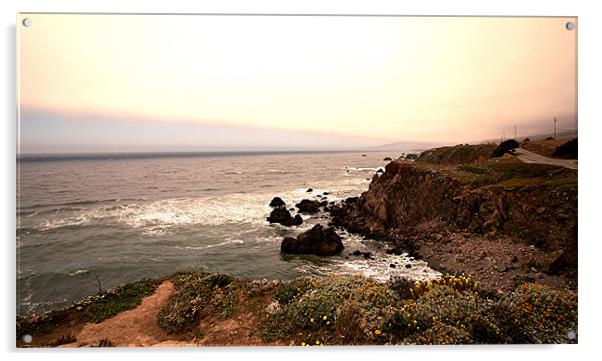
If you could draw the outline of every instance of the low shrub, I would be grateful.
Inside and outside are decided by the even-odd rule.
[[[170,297],[166,306],[160,310],[157,319],[159,327],[168,333],[182,333],[190,331],[197,325],[202,318],[211,315],[218,315],[222,318],[228,318],[234,315],[237,303],[236,298],[237,292],[240,288],[240,282],[229,276],[218,274],[190,273],[178,276],[175,280],[175,290]]]
[[[554,157],[568,159],[578,159],[578,144],[577,137],[568,141],[567,142],[556,147],[552,155]]]
[[[500,143],[496,149],[492,152],[491,157],[491,158],[500,157],[511,150],[512,150],[519,147],[520,146],[518,142],[516,140],[512,139],[508,139]]]
[[[106,338],[102,338],[96,343],[89,346],[92,347],[115,347],[115,345],[113,343],[113,342]]]
[[[280,338],[291,337],[297,341],[305,343],[315,343],[314,338],[321,343],[333,341],[337,338],[343,343],[381,343],[387,340],[382,330],[385,323],[389,318],[399,300],[397,294],[386,285],[364,277],[355,276],[351,277],[332,277],[322,280],[314,280],[304,293],[293,298],[283,314],[271,316],[263,336],[275,336]],[[277,326],[278,330],[272,328]]]
[[[71,334],[67,334],[60,337],[51,343],[50,346],[54,347],[62,345],[69,344],[76,342],[76,337]]]
[[[289,304],[293,300],[300,295],[304,294],[307,290],[316,286],[317,286],[318,282],[315,278],[307,277],[301,277],[282,285],[277,294],[275,298],[280,304],[285,305]]]
[[[391,282],[391,288],[395,290],[402,299],[411,298],[418,298],[437,286],[447,286],[455,290],[462,291],[467,290],[478,291],[479,286],[479,282],[470,277],[463,275],[458,275],[446,274],[438,278],[429,280],[412,281],[406,278],[397,279]]]
[[[417,300],[416,305],[416,311],[418,324],[422,329],[426,329],[439,322],[454,326],[464,330],[470,329],[472,325],[471,321],[478,317],[478,295],[469,291],[460,291],[445,285],[440,285],[433,288]]]
[[[577,343],[577,295],[572,292],[554,290],[549,287],[540,284],[528,283],[520,286],[514,291],[509,293],[493,308],[494,318],[499,325],[501,331],[508,335],[514,343]]]
[[[405,339],[403,343],[406,344],[431,345],[447,345],[468,344],[472,343],[471,335],[464,330],[460,328],[441,323],[436,323],[430,328],[423,332],[411,336]]]

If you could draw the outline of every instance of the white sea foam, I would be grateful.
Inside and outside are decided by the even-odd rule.
[[[86,274],[90,272],[88,269],[81,269],[74,272],[68,274],[68,276],[75,276],[83,274]]]
[[[181,226],[200,225],[214,226],[228,224],[264,224],[271,210],[268,205],[272,197],[278,195],[286,201],[288,207],[292,207],[303,198],[312,198],[324,192],[329,192],[328,201],[340,200],[359,193],[367,181],[355,179],[345,179],[338,182],[317,182],[313,184],[314,193],[307,193],[305,187],[282,192],[246,193],[238,193],[221,196],[190,198],[179,198],[151,201],[140,201],[104,207],[98,206],[73,211],[66,215],[60,212],[51,215],[38,226],[44,230],[69,226],[79,226],[89,224],[95,221],[113,221],[140,229],[146,234],[153,235],[160,235]]]

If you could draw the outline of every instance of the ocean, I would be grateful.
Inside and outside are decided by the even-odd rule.
[[[25,156],[17,159],[17,313],[37,313],[65,306],[98,291],[97,275],[104,289],[146,278],[159,277],[179,271],[197,269],[228,274],[236,277],[290,279],[303,275],[362,274],[384,280],[401,273],[416,279],[432,277],[437,274],[424,262],[401,256],[385,254],[381,243],[339,231],[346,249],[338,256],[330,257],[282,255],[279,244],[285,236],[294,236],[318,223],[328,224],[328,214],[303,215],[304,223],[300,226],[286,227],[269,224],[266,219],[272,209],[268,205],[273,196],[279,196],[291,207],[304,198],[315,199],[326,191],[329,202],[357,195],[366,190],[374,173],[386,164],[384,157],[398,157],[394,152],[351,152],[317,153],[212,153]],[[373,259],[348,255],[355,250],[373,252]]]

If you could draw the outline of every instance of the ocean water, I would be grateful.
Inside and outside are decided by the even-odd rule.
[[[328,191],[327,200],[334,201],[357,195],[366,190],[373,174],[387,163],[382,158],[398,154],[343,152],[339,153],[276,153],[136,154],[81,156],[26,157],[18,160],[17,203],[17,313],[39,312],[60,307],[97,292],[96,272],[104,289],[148,277],[157,277],[184,270],[197,269],[224,273],[239,277],[290,279],[301,275],[362,274],[382,279],[401,274],[420,279],[438,275],[424,263],[402,256],[384,254],[383,244],[340,231],[346,248],[340,256],[328,257],[282,255],[278,249],[284,236],[293,236],[317,223],[328,223],[327,214],[305,216],[302,226],[288,228],[265,221],[271,209],[268,205],[273,196],[281,196],[290,208],[303,198],[316,199],[318,194]],[[374,252],[373,260],[347,255],[354,250]],[[311,186],[313,193],[305,192]]]

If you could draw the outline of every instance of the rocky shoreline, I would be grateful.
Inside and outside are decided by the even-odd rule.
[[[304,199],[291,208],[278,196],[270,204],[272,210],[266,221],[289,227],[304,223],[302,215],[329,215],[328,225],[318,224],[294,237],[284,237],[280,250],[284,254],[344,255],[371,259],[373,254],[355,249],[346,249],[340,233],[348,232],[381,242],[386,253],[398,255],[405,254],[428,262],[429,266],[443,274],[440,278],[418,281],[402,278],[380,282],[360,276],[302,277],[289,281],[235,279],[226,275],[197,272],[183,272],[158,280],[125,285],[64,309],[40,315],[17,316],[18,347],[29,347],[19,339],[25,334],[35,334],[39,340],[34,346],[116,346],[285,345],[367,344],[556,343],[577,343],[577,172],[552,166],[528,165],[504,158],[480,163],[443,165],[395,160],[374,175],[368,189],[359,196],[332,203],[325,193]],[[154,325],[145,343],[111,332],[117,325],[140,323]],[[89,337],[85,330],[100,322],[98,337]],[[148,298],[163,300],[151,308]]]
[[[412,257],[426,261],[433,269],[442,273],[464,274],[479,278],[484,289],[491,293],[508,291],[525,282],[538,282],[560,289],[577,289],[577,188],[575,171],[542,165],[517,163],[510,159],[502,159],[479,165],[451,165],[444,166],[399,160],[388,162],[384,172],[375,172],[368,190],[357,197],[351,197],[339,202],[328,202],[325,197],[314,200],[304,199],[296,205],[299,213],[314,214],[321,208],[330,215],[330,226],[382,242],[391,254],[408,254]],[[339,253],[345,247],[336,245],[336,231],[329,229],[329,237],[325,237],[321,228],[307,232],[299,237],[284,239],[281,252],[313,254],[327,256]],[[294,218],[289,214],[280,223],[286,225],[294,224]],[[333,246],[327,252],[323,249],[327,242]],[[273,219],[277,206],[267,220]],[[364,255],[358,250],[349,254]],[[277,197],[272,202],[278,203],[283,201]]]
[[[533,281],[544,283],[557,288],[577,289],[577,197],[576,172],[529,165],[540,169],[556,183],[539,180],[532,184],[493,183],[482,185],[477,178],[468,183],[458,180],[459,176],[450,175],[450,170],[401,161],[395,161],[388,164],[383,174],[375,174],[369,189],[359,197],[349,198],[339,204],[328,207],[334,225],[364,236],[382,241],[392,246],[391,252],[404,252],[427,261],[431,267],[442,272],[462,273],[477,277],[485,288],[492,292],[509,290],[522,282]],[[575,182],[562,183],[563,177],[570,179],[574,174]]]

